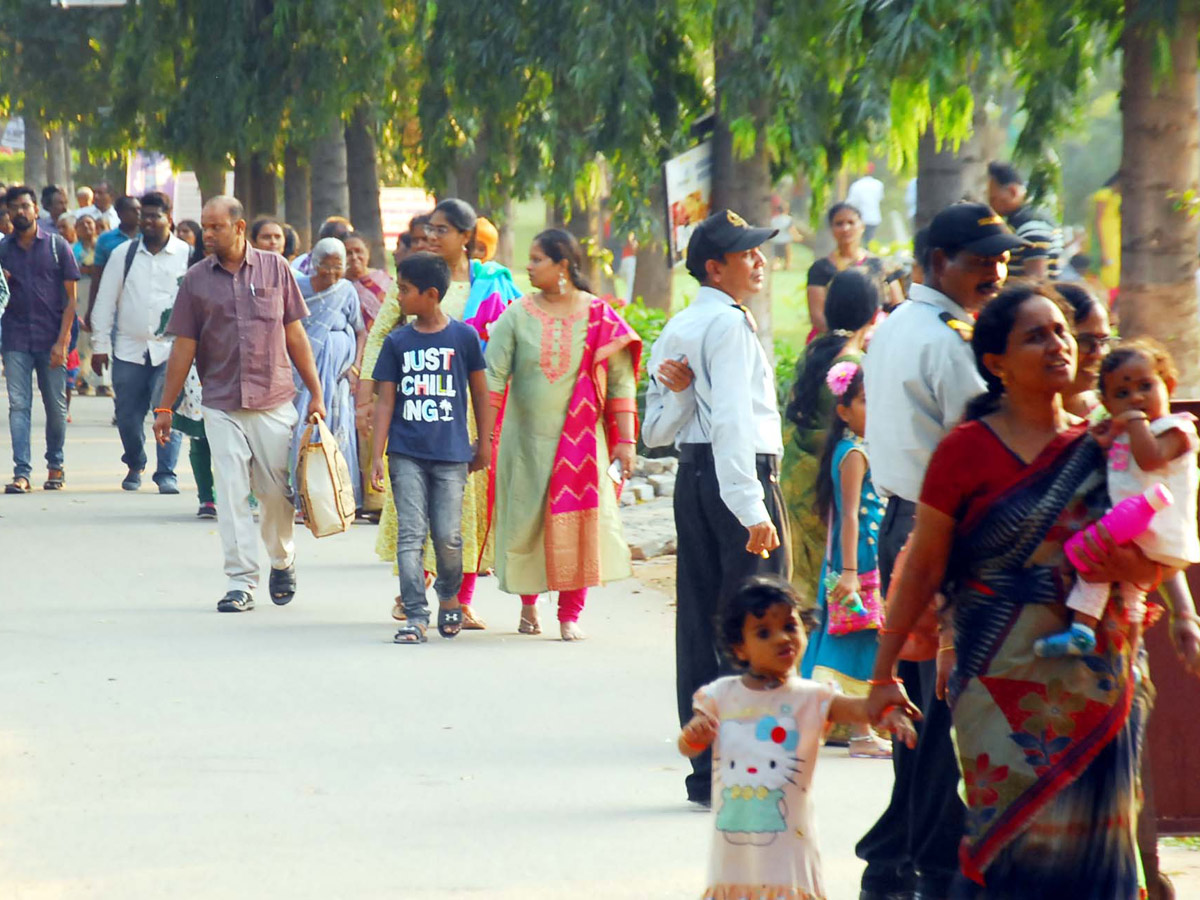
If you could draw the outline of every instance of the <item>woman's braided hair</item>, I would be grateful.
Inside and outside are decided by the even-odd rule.
[[[562,229],[552,228],[541,232],[534,239],[544,254],[556,264],[566,259],[568,266],[568,276],[574,288],[592,294],[592,287],[583,272],[584,253],[577,239],[570,233]]]

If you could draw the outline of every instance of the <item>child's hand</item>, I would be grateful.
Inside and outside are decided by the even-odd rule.
[[[882,719],[881,723],[894,737],[902,742],[910,749],[916,748],[917,735],[912,720],[897,707],[893,707],[886,711]]]
[[[474,457],[469,466],[469,471],[474,472],[484,470],[490,466],[491,460],[491,445],[489,441],[483,440],[478,440]]]
[[[697,747],[706,748],[712,744],[716,737],[719,729],[719,722],[710,715],[700,710],[695,710],[692,718],[683,728],[681,734],[682,742],[688,745],[693,750]]]
[[[371,473],[371,486],[375,491],[380,492],[385,491],[384,472],[384,461],[381,459],[376,459],[373,463]]]
[[[1192,673],[1200,676],[1200,624],[1195,617],[1176,617],[1171,621],[1170,634],[1177,653],[1184,664]]]
[[[845,570],[841,574],[837,582],[831,591],[831,599],[836,600],[840,600],[853,594],[860,592],[861,586],[857,571]]]
[[[1124,430],[1124,424],[1110,418],[1093,426],[1090,430],[1093,437],[1104,450],[1110,449],[1115,440]]]

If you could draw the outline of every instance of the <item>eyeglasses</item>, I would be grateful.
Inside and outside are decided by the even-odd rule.
[[[1111,343],[1111,337],[1107,335],[1077,334],[1075,336],[1080,352],[1087,354],[1093,354],[1106,351]]]
[[[426,227],[426,232],[427,236],[433,236],[442,237],[448,234],[453,230],[451,226],[443,225],[439,225],[435,226],[431,225]]]

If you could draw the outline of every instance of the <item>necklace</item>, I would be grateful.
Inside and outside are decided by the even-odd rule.
[[[762,683],[763,687],[768,689],[778,687],[785,683],[786,679],[775,675],[763,674],[751,670],[746,673],[746,676],[758,682]]]

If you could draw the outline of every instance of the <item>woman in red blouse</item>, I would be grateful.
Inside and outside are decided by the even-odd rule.
[[[1129,632],[1114,598],[1101,628],[1104,636],[1092,657],[1051,660],[1034,656],[1034,640],[1063,627],[1068,618],[1064,600],[1076,575],[1061,549],[1066,539],[1100,517],[1108,509],[1104,453],[1084,424],[1063,410],[1062,396],[1075,379],[1076,345],[1058,296],[1036,285],[1008,288],[980,314],[972,343],[977,366],[989,389],[969,406],[965,421],[944,438],[927,470],[907,564],[889,599],[888,623],[881,635],[870,701],[876,714],[892,704],[912,708],[892,670],[904,637],[939,589],[945,595],[954,635],[944,634],[939,652],[939,696],[949,696],[968,809],[967,830],[960,856],[964,881],[961,896],[992,898],[1069,896],[1078,900],[1134,900],[1139,893],[1134,835],[1136,726]],[[1088,574],[1089,580],[1152,582],[1155,567],[1135,550],[1108,546],[1097,550],[1103,561]]]

